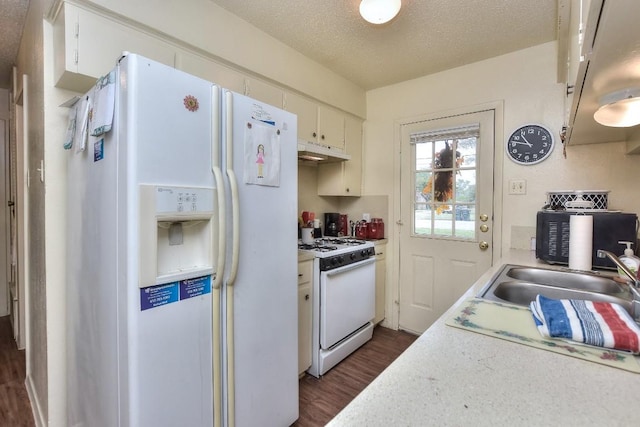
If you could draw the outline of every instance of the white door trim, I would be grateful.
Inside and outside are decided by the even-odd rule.
[[[397,222],[401,217],[401,199],[400,195],[401,181],[401,172],[400,168],[401,156],[401,127],[408,124],[487,110],[495,110],[494,118],[495,122],[494,135],[495,140],[493,184],[494,190],[493,208],[494,216],[493,253],[492,264],[502,257],[502,232],[503,168],[504,150],[502,146],[504,139],[504,101],[499,100],[486,103],[430,113],[422,115],[398,119],[394,120],[394,186],[395,190],[391,197],[393,206],[393,217],[389,225],[393,237],[390,241],[393,255],[392,271],[390,276],[392,280],[388,289],[389,293],[385,303],[385,326],[394,329],[398,329],[399,321],[399,313],[400,241],[399,236],[400,228]]]

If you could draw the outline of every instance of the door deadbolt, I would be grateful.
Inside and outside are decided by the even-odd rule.
[[[479,243],[479,247],[481,250],[485,250],[488,249],[489,245],[486,241],[483,241]]]
[[[480,227],[480,231],[483,232],[487,232],[489,229],[488,225],[484,224],[483,223]]]
[[[486,214],[481,214],[480,217],[479,217],[482,222],[484,222],[488,221],[488,215]]]

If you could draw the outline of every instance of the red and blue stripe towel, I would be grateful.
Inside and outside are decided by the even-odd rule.
[[[640,328],[624,308],[618,304],[613,303],[563,299],[559,300],[537,295],[536,300],[531,302],[530,306],[537,328],[543,336],[548,337],[566,338],[574,341],[600,347],[629,351],[636,354],[640,353]]]

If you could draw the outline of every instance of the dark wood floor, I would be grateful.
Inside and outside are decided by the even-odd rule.
[[[25,386],[26,369],[25,366],[25,352],[18,350],[15,342],[9,316],[4,317],[0,317],[0,426],[10,426],[31,427],[35,425],[31,408]]]
[[[414,342],[417,336],[405,332],[392,330],[377,326],[372,339],[332,369],[319,379],[307,374],[300,380],[300,417],[293,426],[300,427],[323,426],[329,421],[355,397],[408,347]]]

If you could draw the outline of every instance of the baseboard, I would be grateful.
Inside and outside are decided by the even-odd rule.
[[[45,415],[43,413],[32,379],[32,377],[28,375],[25,380],[25,385],[31,406],[34,420],[36,427],[45,427],[47,424]]]

